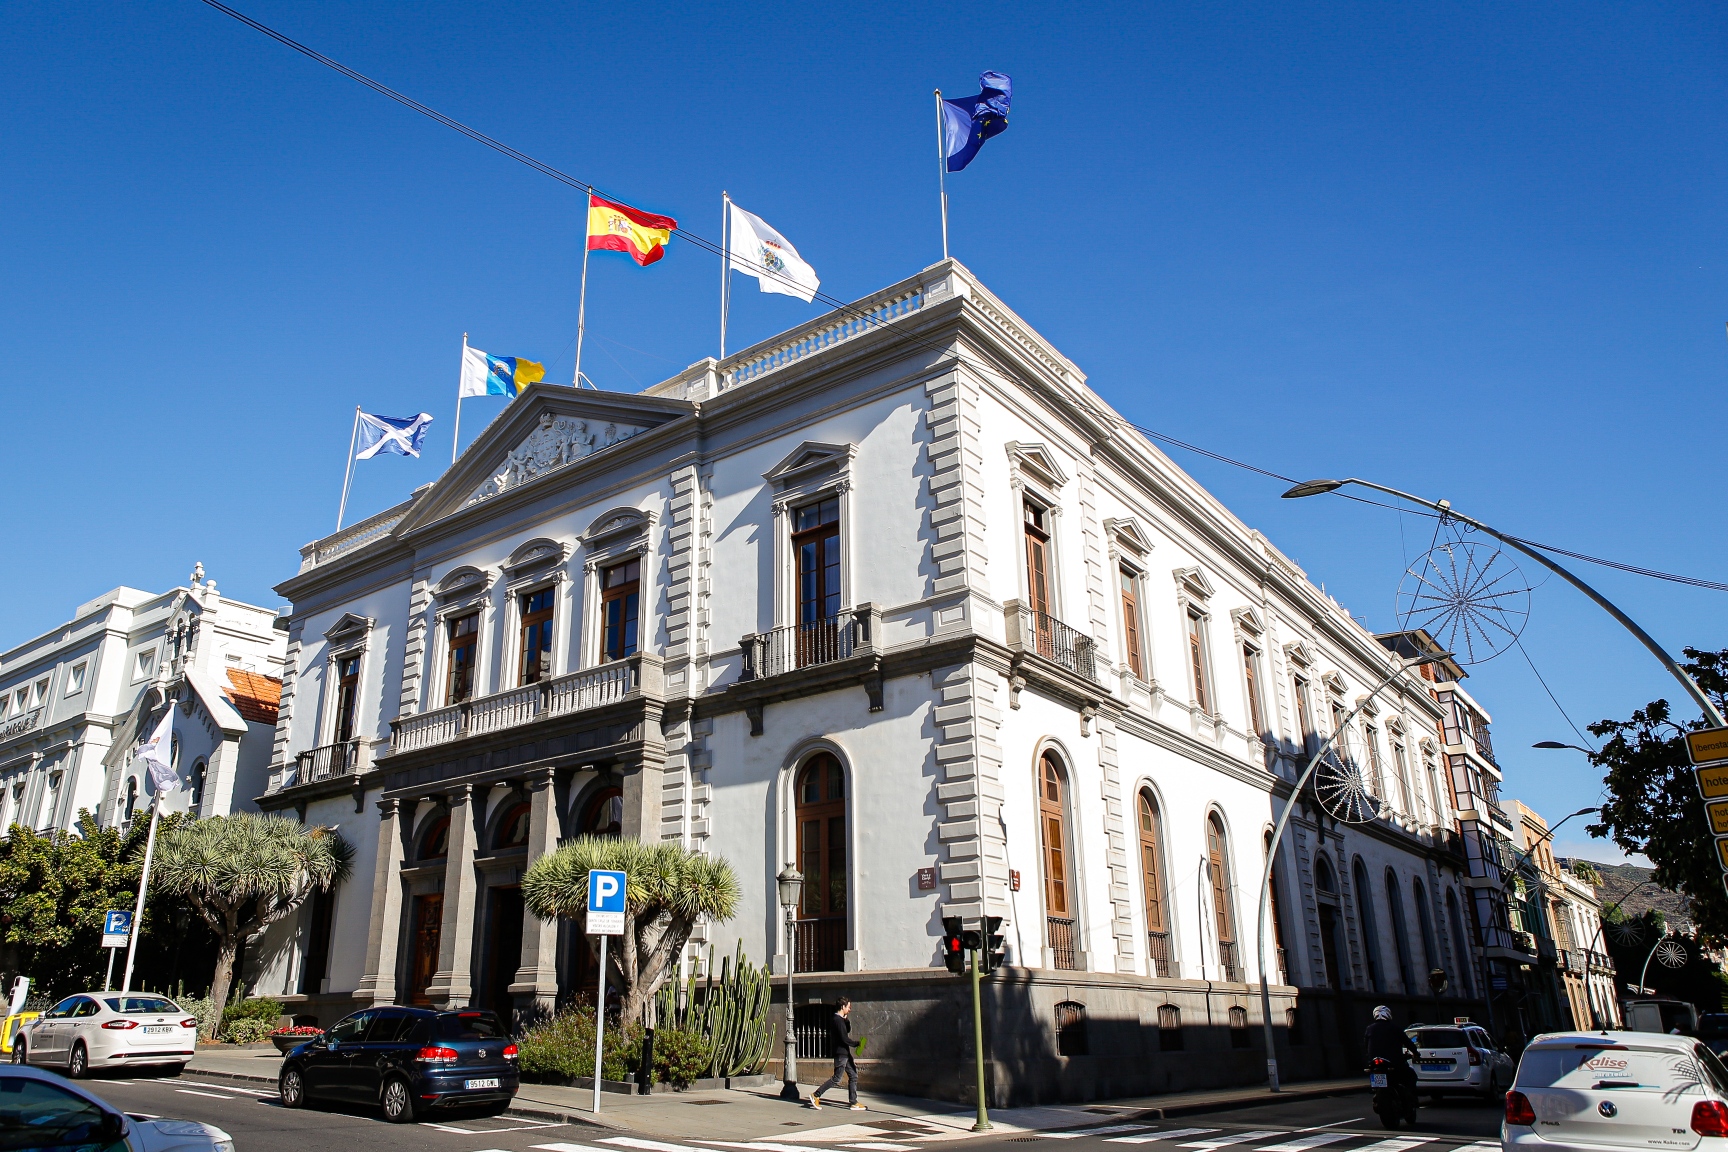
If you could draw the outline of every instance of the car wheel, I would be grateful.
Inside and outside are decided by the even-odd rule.
[[[287,1108],[302,1108],[305,1104],[305,1089],[302,1073],[296,1067],[283,1070],[279,1079],[279,1097],[283,1106]]]
[[[1490,1076],[1484,1096],[1484,1100],[1490,1104],[1494,1103],[1501,1093],[1500,1092],[1497,1073]]]
[[[393,1077],[385,1082],[382,1091],[382,1105],[385,1118],[394,1123],[408,1123],[416,1119],[412,1090],[408,1082],[400,1077]]]
[[[26,1042],[21,1038],[14,1043],[11,1058],[13,1064],[23,1065],[28,1063]]]
[[[88,1077],[89,1071],[87,1049],[82,1041],[76,1043],[68,1061],[67,1074],[71,1079],[82,1079]]]
[[[172,1078],[180,1076],[187,1065],[183,1064],[173,1064],[162,1067],[160,1070],[163,1076]]]

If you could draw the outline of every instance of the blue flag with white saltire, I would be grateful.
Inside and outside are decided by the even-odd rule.
[[[356,460],[366,460],[381,454],[397,454],[417,458],[428,427],[434,417],[423,412],[409,418],[396,418],[362,412],[358,413],[359,421]]]
[[[976,155],[984,141],[1004,131],[1007,126],[1012,89],[1011,78],[999,72],[987,71],[980,75],[981,92],[973,97],[943,100],[944,136],[948,172],[962,171]]]

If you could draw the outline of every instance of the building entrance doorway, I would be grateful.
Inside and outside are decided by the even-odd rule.
[[[486,978],[484,1007],[490,1008],[504,1020],[510,1020],[514,1005],[508,989],[520,967],[524,918],[524,905],[520,886],[490,888],[488,895],[490,921],[486,945],[485,966]]]
[[[409,986],[409,1004],[425,1006],[430,1004],[427,990],[437,969],[440,948],[443,893],[415,896],[413,904],[413,946]]]

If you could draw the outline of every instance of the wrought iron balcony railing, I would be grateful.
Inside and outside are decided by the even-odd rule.
[[[844,916],[799,919],[795,922],[796,972],[842,971],[847,932],[847,922]]]
[[[1096,646],[1092,638],[1067,625],[1048,613],[1036,611],[1018,601],[1010,601],[1005,605],[1007,640],[1009,647],[1018,651],[1036,655],[1088,680],[1097,681]]]
[[[1220,967],[1223,974],[1223,981],[1231,983],[1243,983],[1244,977],[1240,962],[1237,943],[1231,941],[1220,941],[1218,945]]]
[[[1053,968],[1064,970],[1078,970],[1078,950],[1076,942],[1075,920],[1059,917],[1047,917],[1047,942],[1052,955]]]
[[[359,758],[360,740],[352,739],[310,749],[297,754],[293,766],[282,783],[282,787],[313,783],[351,774],[359,770]]]
[[[1147,935],[1149,956],[1151,961],[1153,974],[1161,978],[1169,978],[1172,974],[1172,967],[1170,951],[1170,937],[1168,931],[1149,931]]]
[[[739,680],[750,681],[780,675],[797,669],[831,663],[849,658],[872,643],[870,611],[862,609],[833,617],[781,627],[762,633],[754,633],[741,638],[742,663]]]

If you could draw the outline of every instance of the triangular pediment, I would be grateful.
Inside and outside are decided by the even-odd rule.
[[[805,479],[813,475],[846,467],[856,453],[856,444],[831,444],[806,441],[763,475],[770,483],[780,486]]]
[[[1005,446],[1012,466],[1016,472],[1051,490],[1059,489],[1066,484],[1068,477],[1056,462],[1053,454],[1041,444],[1010,441]]]
[[[1178,586],[1194,597],[1203,600],[1209,599],[1215,591],[1214,585],[1202,568],[1196,566],[1173,569],[1173,576]]]
[[[357,639],[365,637],[372,627],[373,619],[352,613],[344,613],[323,635],[330,645],[338,645]]]
[[[1107,518],[1104,522],[1104,527],[1115,539],[1119,547],[1137,556],[1144,557],[1150,553],[1154,546],[1150,537],[1134,518]]]
[[[683,400],[537,383],[512,400],[437,483],[417,499],[396,530],[398,534],[548,479],[551,475],[695,410],[695,406]]]

